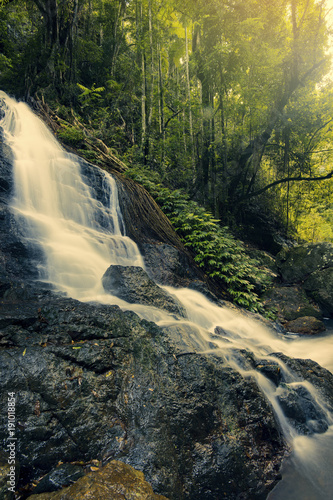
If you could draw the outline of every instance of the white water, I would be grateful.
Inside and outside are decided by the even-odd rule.
[[[13,208],[18,215],[23,216],[27,226],[27,237],[36,242],[43,248],[46,260],[41,270],[41,276],[72,297],[82,299],[86,296],[102,294],[101,277],[110,264],[143,266],[143,262],[136,244],[122,233],[123,224],[118,204],[117,191],[114,179],[105,172],[105,191],[109,191],[110,205],[106,207],[92,197],[89,187],[83,182],[79,165],[74,156],[66,153],[46,127],[29,109],[25,103],[16,103],[1,92],[0,97],[6,112],[1,124],[5,132],[5,139],[13,151],[15,162],[14,174],[15,186],[15,196],[13,202]],[[97,220],[104,221],[103,228]]]
[[[204,352],[211,352],[222,357],[245,377],[253,377],[273,407],[286,440],[294,451],[283,480],[268,498],[276,500],[326,500],[332,497],[333,481],[331,475],[333,468],[333,417],[319,393],[307,382],[301,380],[278,358],[270,354],[280,352],[292,357],[311,358],[333,372],[333,335],[313,338],[286,338],[266,328],[260,323],[230,309],[218,307],[199,293],[185,289],[165,288],[181,301],[188,313],[188,321],[177,319],[156,308],[130,304],[104,292],[100,279],[111,264],[145,266],[135,243],[125,236],[114,179],[105,172],[103,190],[109,194],[110,203],[106,206],[94,198],[92,191],[84,181],[76,157],[65,152],[45,126],[23,103],[18,103],[0,91],[0,106],[5,112],[5,116],[0,122],[6,142],[11,148],[14,156],[15,193],[12,204],[12,209],[20,220],[24,221],[27,239],[41,247],[46,258],[40,267],[41,279],[53,284],[56,289],[82,301],[92,300],[119,305],[124,308],[135,310],[139,315],[168,328],[170,332],[181,329],[184,335],[178,340],[186,349]],[[299,389],[305,392],[320,411],[329,428],[324,434],[300,435],[285,416],[279,404],[279,398],[290,391]],[[278,388],[262,374],[238,358],[237,349],[246,349],[253,353],[256,359],[272,361],[279,365],[286,383]],[[224,333],[214,336],[215,326],[223,327]],[[309,428],[316,424],[308,420]]]

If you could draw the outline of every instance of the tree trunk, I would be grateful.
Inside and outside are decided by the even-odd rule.
[[[185,58],[186,60],[186,71],[187,93],[188,109],[189,123],[189,127],[190,147],[191,155],[192,177],[192,184],[195,185],[196,179],[196,169],[194,151],[193,127],[192,111],[191,100],[191,88],[190,84],[189,61],[188,38],[187,26],[185,28],[185,50],[186,54]]]
[[[159,121],[160,133],[162,136],[162,150],[161,159],[162,167],[164,166],[165,146],[165,130],[164,107],[164,93],[163,80],[162,61],[162,57],[160,47],[159,48]]]

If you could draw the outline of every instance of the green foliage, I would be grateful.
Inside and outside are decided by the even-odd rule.
[[[218,220],[214,219],[211,214],[195,202],[189,200],[187,195],[180,190],[172,191],[153,180],[138,170],[133,169],[127,174],[132,178],[143,185],[155,199],[169,219],[185,245],[190,249],[195,256],[194,259],[209,277],[220,280],[227,289],[236,304],[256,312],[263,312],[263,308],[254,290],[255,284],[259,282],[263,285],[267,284],[269,279],[266,273],[258,269],[258,263],[247,255],[241,242],[235,239],[226,227],[221,227]]]
[[[82,131],[77,128],[73,126],[67,125],[63,125],[61,129],[58,132],[58,137],[67,144],[71,146],[76,146],[76,147],[80,145],[84,139],[84,135]]]
[[[102,98],[101,94],[105,91],[105,87],[98,87],[97,89],[94,83],[90,89],[78,83],[77,84],[78,88],[81,90],[81,94],[78,96],[79,100],[82,104],[83,107],[88,106],[94,105],[95,104],[102,99]]]

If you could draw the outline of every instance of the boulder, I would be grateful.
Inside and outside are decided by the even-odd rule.
[[[304,288],[311,297],[318,303],[324,314],[333,315],[333,267],[328,267],[328,268],[316,271],[310,275],[308,279],[304,283]]]
[[[184,287],[188,286],[192,281],[198,279],[198,275],[189,258],[186,254],[175,247],[164,243],[155,244],[151,243],[140,243],[140,248],[148,275],[156,282],[162,285]]]
[[[73,484],[75,482],[79,479],[84,476],[84,471],[83,467],[78,465],[72,464],[60,464],[54,469],[49,473],[44,476],[38,483],[33,492],[35,496],[40,493],[44,493],[56,491]]]
[[[176,298],[172,297],[169,293],[156,284],[141,267],[130,266],[111,265],[107,270],[103,276],[102,281],[103,286],[106,292],[110,293],[130,303],[136,303],[144,305],[153,306],[164,310],[182,317],[186,317],[186,311]]]
[[[290,321],[300,317],[308,316],[312,316],[319,319],[322,319],[322,315],[318,306],[311,303],[303,290],[299,287],[295,286],[289,287],[277,287],[269,289],[263,296],[263,302],[267,308],[273,308],[277,310],[278,318],[281,322]]]
[[[283,250],[278,254],[277,259],[278,264],[283,281],[287,283],[297,283],[305,280],[312,273],[321,269],[333,266],[333,245],[330,243],[314,243],[310,244],[300,245],[288,250]]]
[[[58,492],[52,493],[34,494],[29,497],[32,500],[104,500],[108,499],[117,500],[168,500],[165,496],[154,493],[150,484],[145,481],[143,473],[126,464],[119,461],[113,461],[96,471],[91,472],[81,478],[75,483],[69,487],[65,488]]]
[[[300,317],[294,320],[288,322],[284,324],[286,330],[294,333],[307,334],[316,334],[321,333],[326,330],[325,324],[320,320],[314,317],[308,316]]]
[[[330,394],[333,394],[333,378],[330,372],[313,361],[309,359],[300,359],[290,358],[280,353],[276,353],[275,356],[283,361],[293,372],[299,376],[300,380],[309,381],[320,393],[326,400],[327,406],[316,405],[306,385],[302,383],[287,387],[285,384],[281,384],[281,390],[279,396],[279,400],[287,418],[292,422],[299,432],[304,434],[323,433],[328,429],[327,421],[325,415],[327,407],[331,411],[333,401]]]

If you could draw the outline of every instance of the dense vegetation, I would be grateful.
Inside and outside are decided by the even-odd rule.
[[[204,233],[205,249],[191,239],[198,230],[198,218],[217,230],[222,241],[228,233],[215,221],[221,219],[223,226],[239,227],[249,209],[277,215],[288,234],[312,241],[333,240],[333,208],[330,195],[333,173],[331,158],[333,89],[331,81],[324,78],[330,68],[330,59],[327,53],[329,34],[326,0],[164,0],[1,0],[0,5],[0,87],[9,92],[27,98],[36,94],[47,102],[66,123],[59,135],[79,148],[84,132],[75,125],[80,121],[118,157],[137,172],[141,169],[153,183],[157,177],[167,199],[183,190],[188,195],[187,203],[197,203],[204,207],[200,216],[190,204],[187,213],[193,214],[192,220],[181,220],[181,211],[168,210],[167,202],[160,204],[184,239],[196,252],[198,260],[210,274],[219,273],[232,282],[230,247],[225,258],[227,245],[219,249],[212,233]],[[244,282],[244,294],[248,293],[250,269],[237,273],[237,282]],[[207,211],[216,219],[201,219]],[[191,224],[193,235],[187,234],[185,226]],[[239,302],[246,301],[246,296],[238,296]],[[239,291],[236,286],[233,292],[236,298]],[[161,201],[161,194],[154,194]]]

